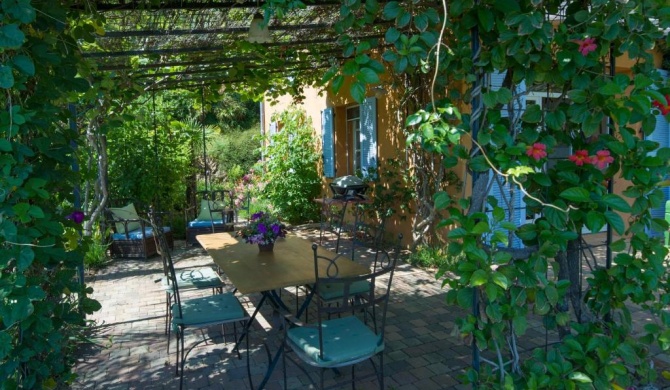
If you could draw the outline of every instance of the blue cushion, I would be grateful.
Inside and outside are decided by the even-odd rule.
[[[244,318],[245,312],[238,300],[232,293],[226,293],[222,294],[216,294],[209,296],[189,299],[182,301],[181,308],[181,317],[176,303],[171,308],[173,315],[173,326],[179,325],[190,326],[200,326],[215,323],[220,323]]]
[[[196,219],[194,220],[189,222],[188,225],[189,228],[191,228],[211,227],[212,223],[217,226],[228,224],[221,219],[213,220],[202,220]]]
[[[115,233],[111,236],[113,240],[140,240],[144,238],[150,238],[153,237],[153,229],[150,227],[146,227],[144,230],[144,237],[141,229],[132,230],[126,234],[119,233]],[[170,227],[162,227],[164,233],[170,232]]]
[[[217,273],[210,267],[202,267],[198,268],[190,269],[180,271],[176,271],[177,282],[180,289],[205,288],[213,288],[222,286],[223,283]],[[165,290],[170,291],[173,289],[168,285],[166,276],[162,280],[162,285]]]
[[[343,297],[343,293],[344,283],[324,283],[319,285],[317,292],[320,298],[327,301]],[[364,293],[369,291],[370,286],[370,282],[366,280],[362,280],[351,283],[350,288],[349,294],[352,295]]]
[[[314,364],[320,367],[333,367],[345,363],[363,360],[376,354],[384,349],[384,341],[356,317],[352,316],[322,322],[323,336],[324,359],[320,359],[318,327],[298,327],[287,330],[287,336],[294,348],[298,348],[312,360]]]

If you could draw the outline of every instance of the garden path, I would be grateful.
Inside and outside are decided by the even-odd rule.
[[[106,268],[87,278],[94,290],[93,297],[102,303],[102,309],[89,318],[96,324],[91,339],[96,343],[82,345],[76,369],[78,377],[72,389],[178,389],[179,380],[174,375],[174,358],[167,359],[167,337],[164,333],[164,294],[154,282],[162,273],[160,257],[147,260],[116,259]],[[471,348],[453,332],[455,319],[465,314],[463,310],[445,305],[445,291],[431,272],[403,263],[397,267],[389,310],[386,338],[385,379],[387,389],[405,390],[464,389],[471,387],[460,383],[459,378],[471,364]],[[245,359],[239,360],[230,351],[232,344],[230,338],[224,343],[220,336],[212,342],[204,343],[194,349],[187,358],[185,389],[248,389]],[[254,383],[258,385],[269,363],[261,342],[269,339],[271,351],[276,351],[281,334],[271,326],[272,310],[265,304],[252,331],[250,353]],[[187,247],[179,241],[173,256],[178,269],[213,264],[211,259],[201,248]],[[520,348],[533,348],[552,341],[552,335],[547,335],[538,321],[532,321],[527,334],[520,342]],[[308,380],[297,368],[288,364],[288,389],[308,389]],[[283,389],[283,371],[280,363],[274,371],[266,389]],[[241,296],[243,303],[251,313],[260,296]],[[660,370],[667,366],[670,360],[666,354],[658,354],[656,361]],[[318,231],[305,230],[297,232],[311,240],[318,240]],[[358,384],[356,388],[371,389],[378,388],[375,379]],[[357,366],[357,376],[371,371],[369,363]],[[290,302],[295,300],[295,291],[286,289],[282,294]],[[646,318],[639,310],[634,318],[643,323]],[[602,258],[601,249],[596,249],[596,257]],[[219,329],[206,329],[218,335]],[[351,372],[344,370],[342,375],[348,376]],[[174,354],[174,342],[170,348]]]

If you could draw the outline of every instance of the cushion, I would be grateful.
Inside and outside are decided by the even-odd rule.
[[[113,240],[140,240],[146,238],[153,238],[153,229],[150,227],[145,227],[144,234],[140,228],[124,233],[115,233],[111,236]],[[170,232],[170,227],[163,227],[163,232],[166,233]],[[130,226],[130,222],[128,225]]]
[[[227,223],[220,219],[210,220],[201,220],[198,219],[191,221],[188,223],[188,227],[191,228],[201,228],[206,227],[211,228],[212,223],[216,226],[226,225],[225,224]]]
[[[172,325],[195,326],[201,326],[214,323],[220,323],[244,318],[246,313],[237,299],[232,293],[224,293],[203,297],[186,299],[181,302],[181,317],[176,303],[171,308],[173,315]]]
[[[318,296],[325,301],[329,301],[335,299],[341,298],[343,295],[344,283],[323,283],[318,285]],[[370,282],[366,280],[362,280],[351,283],[349,290],[349,294],[352,295],[365,293],[370,291]]]
[[[133,203],[131,203],[126,206],[119,208],[109,208],[115,219],[122,220],[139,220],[139,217],[137,213]],[[137,222],[131,222],[127,223],[127,227],[129,231],[140,229],[141,225],[139,221]],[[126,225],[117,221],[116,226],[117,233],[126,233]]]
[[[196,288],[200,289],[205,288],[215,288],[220,287],[224,284],[216,271],[210,267],[200,267],[198,268],[176,271],[177,283],[180,289],[189,289]],[[172,291],[172,286],[168,284],[168,278],[164,276],[161,280],[162,286],[166,291]]]
[[[319,338],[318,327],[298,327],[287,330],[287,336],[294,348],[297,348],[312,359],[315,364],[320,367],[334,367],[347,362],[363,359],[370,357],[383,350],[384,346],[383,340],[361,321],[357,317],[351,316],[322,322],[324,356],[323,361],[319,355]]]
[[[199,213],[196,219],[202,221],[211,221],[212,219],[220,219],[221,213],[214,212],[214,218],[213,218],[210,210],[221,210],[225,208],[225,203],[222,201],[215,201],[201,200]]]

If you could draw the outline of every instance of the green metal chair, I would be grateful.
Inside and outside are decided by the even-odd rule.
[[[371,273],[355,277],[338,277],[338,261],[351,261],[340,255],[330,258],[317,253],[317,244],[313,245],[316,278],[315,291],[319,291],[319,285],[328,284],[341,293],[336,306],[331,301],[316,298],[316,321],[312,324],[307,324],[290,315],[285,316],[283,347],[287,351],[293,351],[297,359],[288,356],[289,352],[283,353],[284,383],[287,386],[286,361],[291,359],[310,379],[316,385],[301,362],[320,369],[320,389],[324,388],[324,371],[351,366],[351,383],[353,388],[356,380],[376,376],[381,390],[384,388],[383,357],[385,347],[384,336],[387,309],[394,271],[400,249],[399,240],[393,255],[379,249],[379,260]],[[355,377],[355,365],[369,359],[375,372],[360,378]],[[326,261],[327,267],[327,275],[319,275],[318,264]],[[379,364],[374,364],[377,356]],[[339,387],[342,383],[337,383],[334,387]],[[366,287],[363,291],[361,285]]]
[[[180,389],[182,389],[185,360],[192,349],[200,343],[207,340],[205,338],[193,344],[186,350],[184,344],[185,332],[190,329],[200,329],[216,325],[224,325],[232,323],[234,331],[234,341],[237,342],[237,324],[242,325],[242,329],[246,331],[250,317],[239,301],[232,292],[221,293],[197,298],[181,299],[180,292],[180,280],[174,266],[164,235],[158,233],[156,237],[165,262],[164,266],[168,269],[167,278],[167,291],[170,296],[171,305],[168,310],[171,328],[175,333],[177,339],[176,358],[176,375],[180,377]],[[247,370],[251,384],[251,376],[249,364],[248,349],[249,337],[245,334],[247,353]],[[168,356],[170,347],[170,342],[168,337]],[[196,286],[197,282],[191,281],[192,286]],[[237,349],[238,358],[241,358],[239,349]],[[151,217],[151,223],[155,225],[155,220]]]
[[[665,220],[669,222],[670,224],[670,200],[667,200],[665,206]],[[670,246],[670,231],[665,231],[664,234],[665,242],[665,246],[668,247]]]

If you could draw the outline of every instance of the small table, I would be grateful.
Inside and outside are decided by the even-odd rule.
[[[195,236],[197,240],[231,281],[241,294],[261,293],[262,297],[250,319],[247,323],[247,328],[250,326],[263,303],[268,298],[273,307],[288,310],[275,291],[282,288],[316,283],[314,267],[314,257],[312,249],[312,242],[295,236],[290,236],[277,240],[273,252],[260,252],[257,245],[248,244],[239,238],[228,232]],[[339,275],[343,277],[361,275],[371,272],[367,267],[349,260],[343,259],[339,264]],[[265,385],[280,357],[282,352],[281,347],[270,363],[264,379],[259,388]],[[311,295],[305,301],[297,314],[298,318],[311,299]],[[319,248],[319,253],[330,252],[325,255],[334,258],[335,254],[324,248]],[[321,262],[319,270],[320,274],[326,274],[326,269],[321,267],[326,262]],[[241,343],[239,339],[236,346]]]
[[[356,206],[360,204],[371,204],[373,203],[372,199],[354,196],[343,196],[345,197],[333,198],[315,198],[314,202],[321,204],[320,243],[322,241],[326,223],[331,223],[333,214],[330,210],[332,206],[340,207],[340,212],[336,216],[339,220],[340,227],[335,231],[332,232],[337,235],[336,246],[335,252],[339,252],[339,248],[340,238],[344,223],[344,220],[347,208],[350,203],[354,205],[354,220],[351,254],[352,261],[354,257],[356,237],[355,236],[359,221],[359,210]]]

